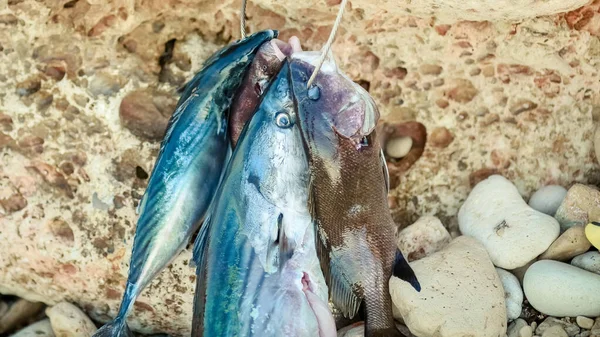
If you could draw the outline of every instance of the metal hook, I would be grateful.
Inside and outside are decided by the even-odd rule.
[[[335,36],[339,27],[347,1],[348,0],[342,0],[335,22],[327,42],[326,43],[323,48],[321,57],[319,61],[307,83],[307,88],[310,88],[317,74],[324,62],[333,42]]]

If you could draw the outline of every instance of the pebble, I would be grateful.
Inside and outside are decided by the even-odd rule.
[[[426,75],[440,75],[443,69],[441,66],[433,64],[423,64],[420,66],[420,70],[421,74]]]
[[[12,337],[54,337],[55,335],[52,329],[49,319],[45,319],[30,325],[22,329],[11,336]]]
[[[344,327],[337,331],[337,337],[364,337],[364,322],[362,321]],[[396,327],[401,334],[408,337],[415,337],[406,326],[396,323]]]
[[[40,312],[43,308],[44,304],[37,302],[30,302],[23,299],[19,299],[11,305],[5,315],[0,318],[0,334],[4,333],[11,330],[21,324],[25,322],[33,316]]]
[[[121,89],[121,85],[118,78],[107,73],[99,72],[93,78],[90,82],[88,88],[93,95],[96,96],[104,95],[109,96],[113,95]]]
[[[596,251],[591,251],[578,256],[572,259],[571,263],[572,265],[594,273],[600,274],[600,252]]]
[[[600,275],[595,274],[562,262],[550,260],[542,260],[534,263],[527,271],[524,278],[523,286],[525,295],[529,302],[535,309],[543,314],[560,317],[590,316],[595,317],[600,315]]]
[[[530,198],[529,202],[529,206],[538,211],[549,215],[553,217],[558,208],[564,199],[567,193],[567,189],[561,186],[557,185],[549,185],[541,188],[534,193]]]
[[[443,337],[472,335],[475,330],[478,337],[496,337],[506,334],[506,309],[502,284],[498,275],[484,247],[475,239],[465,236],[459,236],[448,244],[444,249],[411,263],[412,268],[419,279],[422,288],[419,293],[408,283],[395,277],[390,278],[390,292],[394,307],[394,318],[403,319],[404,323],[414,335]]]
[[[577,325],[582,328],[585,329],[591,329],[594,323],[594,320],[590,318],[582,316],[577,316],[576,319]]]
[[[521,337],[520,333],[521,329],[529,325],[527,323],[525,320],[519,318],[510,323],[510,324],[507,329],[507,333],[508,337]]]
[[[569,189],[565,198],[556,212],[555,217],[559,222],[561,226],[561,232],[577,224],[584,225],[592,221],[600,221],[600,190],[593,187],[581,184],[575,184]]]
[[[526,325],[519,330],[519,337],[532,337],[533,335],[533,330],[531,326],[527,325]]]
[[[596,222],[590,222],[592,223],[588,223],[585,227],[585,236],[586,238],[596,249],[600,249],[600,223]]]
[[[394,138],[388,141],[385,148],[386,154],[391,157],[397,159],[405,157],[410,151],[413,145],[413,141],[411,137],[406,136]]]
[[[546,259],[562,261],[566,261],[576,256],[586,252],[591,248],[591,244],[586,237],[585,228],[579,224],[568,229],[553,242],[546,252],[544,252],[538,259]]]
[[[467,103],[473,100],[473,99],[478,93],[477,89],[472,82],[466,79],[455,79],[452,84],[453,84],[453,88],[448,91],[448,98],[459,103]]]
[[[97,329],[95,325],[87,315],[83,311],[73,304],[66,302],[61,302],[45,310],[48,317],[49,317],[53,331],[59,337],[90,337],[95,333]]]
[[[429,137],[429,142],[432,146],[440,148],[445,148],[454,140],[454,136],[452,134],[447,128],[443,127],[436,127],[431,133]]]
[[[510,109],[509,109],[512,114],[517,115],[523,112],[525,112],[537,108],[537,104],[527,99],[520,99],[511,105]]]
[[[504,289],[506,306],[507,310],[507,317],[509,321],[516,319],[520,316],[522,310],[523,298],[523,292],[521,287],[519,281],[516,276],[509,272],[499,268],[495,268],[499,276]]]
[[[557,326],[553,326],[553,327],[546,329],[542,335],[542,337],[568,337],[567,333],[561,327]]]
[[[147,91],[141,90],[130,93],[123,98],[119,110],[119,115],[122,125],[138,137],[150,140],[160,140],[164,135],[168,123],[168,119],[167,115],[174,110],[174,105],[166,105],[164,108],[162,104],[155,104],[154,96],[161,94],[154,94]]]
[[[572,337],[578,334],[581,330],[577,325],[564,320],[559,319],[554,317],[548,317],[537,327],[536,332],[538,335],[542,335],[547,330],[553,327],[558,327],[565,331],[568,336]]]
[[[499,175],[492,175],[477,184],[459,210],[458,217],[459,228],[463,235],[472,236],[481,242],[486,248],[495,266],[505,269],[510,270],[524,266],[546,250],[559,235],[559,224],[553,217],[537,211],[532,208],[524,201],[516,187],[509,180]]]
[[[438,218],[434,216],[422,216],[415,223],[405,228],[399,233],[397,243],[398,247],[403,253],[409,262],[422,258],[442,249],[449,243],[451,238],[449,233]]]

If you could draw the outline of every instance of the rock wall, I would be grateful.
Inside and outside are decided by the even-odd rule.
[[[0,0],[0,292],[52,304],[67,300],[83,306],[93,318],[104,321],[116,313],[124,286],[136,219],[134,210],[143,192],[156,155],[162,133],[177,97],[176,89],[192,77],[211,53],[239,36],[238,15],[239,1],[225,0],[109,0]],[[507,0],[433,1],[388,1],[354,0],[349,4],[333,49],[341,68],[370,91],[382,112],[382,125],[414,139],[411,153],[399,161],[388,161],[396,188],[389,194],[396,222],[403,227],[425,214],[437,215],[453,234],[457,234],[456,212],[474,184],[494,172],[509,178],[526,198],[541,185],[556,184],[568,187],[575,182],[598,184],[600,172],[593,149],[594,125],[600,117],[600,82],[597,74],[600,61],[600,1],[524,1],[519,5]],[[137,302],[130,322],[136,331],[187,335],[190,329],[194,271],[186,265],[191,253],[187,249],[147,290]],[[298,34],[305,49],[319,49],[328,36],[340,0],[292,1],[256,0],[248,4],[248,30],[280,29],[282,39]]]

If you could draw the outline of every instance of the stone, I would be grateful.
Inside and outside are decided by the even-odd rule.
[[[18,83],[16,87],[16,89],[17,95],[22,96],[28,96],[33,94],[37,92],[41,89],[41,81],[39,77],[35,76],[36,77],[31,77],[22,82]]]
[[[546,250],[559,235],[559,223],[553,218],[535,210],[528,206],[522,198],[517,189],[510,181],[500,175],[492,175],[475,186],[460,209],[458,215],[459,228],[464,235],[472,236],[481,242],[486,248],[494,264],[498,267],[509,270],[524,266]]]
[[[49,319],[44,319],[28,326],[20,330],[14,334],[9,337],[54,337],[55,335],[52,329]]]
[[[542,335],[542,337],[568,337],[568,336],[564,329],[563,329],[559,326],[553,326],[553,327],[546,329]]]
[[[520,99],[513,103],[510,107],[510,112],[515,115],[519,114],[523,112],[529,111],[534,109],[537,108],[537,104],[527,99]]]
[[[541,260],[533,264],[527,271],[524,278],[523,286],[525,295],[530,304],[538,311],[547,315],[559,317],[591,316],[595,317],[600,315],[600,275],[595,274],[562,262],[550,260]]]
[[[2,334],[13,329],[14,328],[25,322],[37,314],[43,309],[44,305],[43,303],[35,302],[31,302],[24,299],[20,299],[15,302],[11,304],[6,314],[0,317],[0,334]]]
[[[576,256],[588,251],[591,246],[591,244],[586,237],[584,226],[577,225],[568,229],[555,240],[550,246],[547,251],[542,254],[538,259],[548,259],[562,261],[566,261]]]
[[[521,314],[522,307],[523,301],[523,292],[520,283],[516,276],[509,272],[499,268],[495,268],[499,276],[503,286],[505,295],[505,300],[507,312],[507,317],[509,321],[517,319]]]
[[[536,334],[541,335],[547,330],[553,327],[560,327],[569,337],[573,337],[579,333],[581,329],[577,325],[572,323],[569,321],[552,317],[547,317],[544,321],[537,326],[536,330]]]
[[[600,274],[600,252],[596,251],[591,251],[574,257],[571,261],[572,265],[594,273]]]
[[[409,262],[425,257],[445,247],[451,240],[450,234],[438,218],[433,216],[422,216],[413,224],[405,228],[398,234],[397,245]]]
[[[413,141],[411,137],[405,136],[403,137],[399,137],[391,139],[388,141],[385,147],[386,154],[391,157],[397,159],[405,157],[410,151],[413,145]]]
[[[12,213],[17,212],[23,209],[27,206],[27,199],[20,194],[16,193],[5,199],[0,199],[0,207],[5,210],[4,211],[8,213]]]
[[[600,125],[599,125],[595,128],[594,137],[594,147],[597,164],[598,162],[600,165]]]
[[[73,304],[66,302],[61,302],[45,310],[46,314],[50,320],[51,325],[54,332],[57,337],[90,337],[95,333],[97,329],[95,325],[87,315],[83,311]]]
[[[467,103],[473,100],[476,95],[478,94],[478,90],[474,86],[471,81],[464,79],[457,79],[453,81],[454,86],[448,93],[448,98],[459,103]]]
[[[519,318],[510,323],[507,329],[507,333],[508,337],[520,337],[520,332],[522,328],[528,326],[527,322],[524,320]]]
[[[543,187],[538,190],[530,197],[529,202],[529,206],[538,211],[546,214],[552,216],[554,216],[557,210],[564,199],[567,193],[567,189],[561,186],[557,185],[548,185]]]
[[[161,140],[165,132],[168,122],[167,108],[172,113],[174,109],[174,105],[169,106],[161,110],[162,106],[157,104],[155,96],[146,91],[135,91],[124,97],[119,108],[119,115],[121,122],[125,128],[129,129],[133,134],[144,139],[151,140]]]
[[[525,274],[527,270],[531,265],[537,261],[537,259],[534,259],[524,266],[517,268],[512,270],[511,273],[516,276],[522,286]]]
[[[445,148],[454,140],[454,136],[452,134],[447,128],[443,127],[438,127],[433,130],[429,138],[429,142],[432,146],[440,148]]]
[[[436,336],[440,337],[469,335],[476,331],[478,336],[484,337],[491,336],[496,337],[506,334],[506,309],[502,284],[498,275],[484,247],[475,239],[465,236],[459,236],[441,250],[410,264],[419,280],[422,288],[419,293],[408,283],[395,277],[390,279],[390,291],[394,307],[394,318],[403,320],[405,324],[415,336]]]
[[[342,328],[337,331],[337,337],[364,337],[364,322],[361,321]],[[403,336],[410,337],[415,337],[406,326],[395,323],[398,330]]]
[[[555,217],[559,222],[563,231],[576,224],[584,225],[592,221],[600,221],[600,190],[597,188],[577,183],[572,186],[568,191],[566,196],[556,212]]]
[[[519,337],[532,337],[533,335],[533,330],[531,326],[525,325],[527,326],[522,327],[519,331]]]
[[[577,324],[580,328],[587,329],[591,329],[594,323],[594,320],[590,318],[582,316],[577,316],[576,319]]]
[[[440,75],[443,69],[441,66],[433,64],[423,64],[420,66],[420,70],[421,74],[426,75]]]
[[[104,72],[98,72],[89,83],[89,89],[92,95],[97,96],[103,95],[110,96],[118,92],[121,88],[120,78]]]

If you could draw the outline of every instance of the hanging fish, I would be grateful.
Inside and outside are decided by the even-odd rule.
[[[169,121],[148,186],[138,208],[139,216],[133,246],[127,283],[119,311],[115,319],[98,330],[94,336],[132,336],[126,322],[127,315],[136,299],[146,286],[184,249],[192,234],[198,229],[218,186],[228,152],[229,144],[227,138],[228,110],[247,70],[260,46],[277,36],[277,31],[265,30],[254,34],[221,49],[205,62],[203,68],[185,87],[176,109]]]
[[[311,192],[310,207],[317,224],[318,241],[317,248],[322,267],[331,293],[333,303],[348,317],[353,318],[360,306],[364,302],[365,336],[402,336],[395,327],[389,290],[389,279],[393,275],[409,282],[419,291],[420,286],[415,275],[395,243],[395,226],[388,207],[387,196],[389,186],[385,162],[375,129],[379,114],[374,102],[366,91],[339,70],[330,53],[317,74],[311,86],[306,87],[321,54],[317,52],[301,52],[292,54],[290,63],[293,93],[304,142],[308,151],[311,175]]]
[[[328,293],[316,253],[314,225],[307,206],[309,177],[307,160],[300,133],[290,88],[289,71],[286,60],[274,81],[265,92],[258,109],[244,128],[229,163],[209,214],[209,219],[202,227],[194,248],[194,259],[197,266],[197,280],[192,331],[192,336],[229,337],[336,337],[335,323],[327,305]]]

